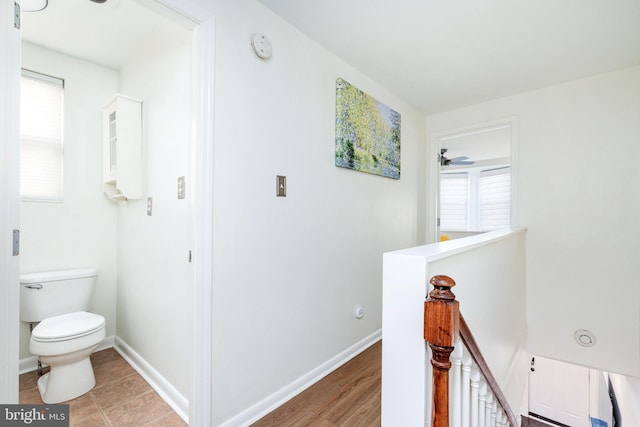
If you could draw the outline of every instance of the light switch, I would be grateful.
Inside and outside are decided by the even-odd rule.
[[[277,197],[286,197],[286,176],[279,176],[278,174],[277,179],[277,191],[276,193]]]

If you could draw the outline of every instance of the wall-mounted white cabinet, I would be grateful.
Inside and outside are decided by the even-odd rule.
[[[103,143],[104,147],[103,176],[105,193],[113,200],[138,199],[142,198],[144,172],[142,134],[142,101],[133,98],[118,94],[108,101],[103,108]]]

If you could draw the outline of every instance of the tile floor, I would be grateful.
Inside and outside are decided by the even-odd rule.
[[[91,358],[96,379],[96,386],[89,393],[65,403],[70,403],[70,425],[76,427],[86,426],[93,427],[123,427],[127,426],[138,427],[142,426],[165,427],[183,427],[187,425],[159,396],[131,366],[113,349],[107,349],[93,354]],[[19,397],[20,403],[42,404],[37,387],[37,376],[36,371],[20,375]]]

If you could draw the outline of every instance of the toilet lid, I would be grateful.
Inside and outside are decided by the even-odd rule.
[[[51,341],[68,339],[87,335],[104,327],[105,323],[104,317],[96,314],[82,311],[46,318],[35,327],[32,332],[32,339],[39,341]]]

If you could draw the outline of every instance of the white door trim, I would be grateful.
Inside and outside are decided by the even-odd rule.
[[[192,392],[190,402],[190,426],[210,426],[212,421],[212,295],[213,273],[212,269],[213,251],[213,151],[214,129],[214,49],[215,28],[213,18],[202,23],[194,30],[193,49],[193,80],[194,148],[192,152],[192,176],[194,197],[192,210],[193,220],[192,232],[194,273],[193,278],[193,323]]]
[[[19,228],[19,117],[21,37],[18,29],[14,28],[14,1],[2,2],[0,9],[0,97],[3,104],[0,110],[0,343],[0,402],[18,404],[19,328],[19,256],[13,256],[12,241],[13,230]]]
[[[192,30],[192,115],[193,119],[192,140],[192,180],[193,184],[191,241],[193,246],[193,257],[192,293],[193,307],[192,327],[193,335],[191,381],[191,395],[189,401],[189,424],[193,426],[210,426],[212,421],[212,273],[213,243],[213,166],[214,110],[215,26],[213,14],[202,8],[191,0],[135,0],[139,3],[166,16]]]

